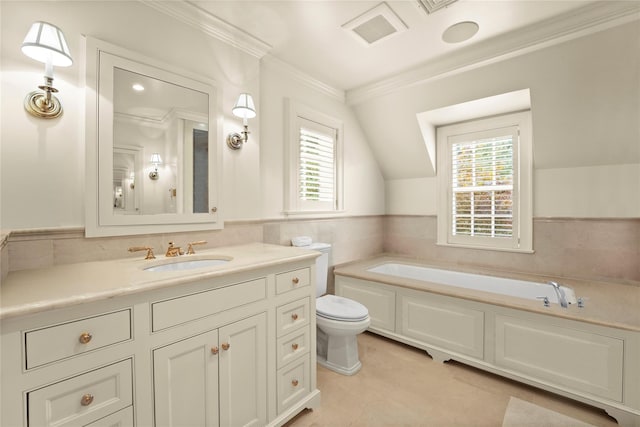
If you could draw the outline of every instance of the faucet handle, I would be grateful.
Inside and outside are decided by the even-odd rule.
[[[538,296],[537,299],[542,299],[545,307],[550,307],[550,302],[548,297],[546,296]]]
[[[139,246],[137,247],[132,247],[128,248],[129,253],[130,252],[134,252],[146,250],[147,252],[145,259],[147,260],[156,258],[153,252],[153,247]]]
[[[202,240],[200,241],[196,241],[188,243],[187,254],[187,255],[194,254],[195,254],[195,252],[193,248],[194,245],[200,245],[205,244],[208,242],[206,241]]]

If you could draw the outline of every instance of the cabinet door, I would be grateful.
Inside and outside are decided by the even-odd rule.
[[[267,424],[267,407],[266,403],[267,393],[267,369],[266,326],[267,322],[266,313],[263,313],[226,326],[219,329],[220,351],[220,425],[225,426],[262,426]]]
[[[218,397],[218,332],[215,330],[157,349],[153,351],[154,378],[155,425],[180,427],[189,426],[219,426]]]

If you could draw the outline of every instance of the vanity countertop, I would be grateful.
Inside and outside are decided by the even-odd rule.
[[[367,271],[369,268],[389,262],[398,262],[407,264],[465,272],[542,283],[559,278],[539,275],[496,271],[462,265],[438,264],[422,262],[416,259],[392,255],[384,255],[345,264],[335,267],[334,274],[364,280],[385,283],[391,285],[426,291],[504,307],[517,309],[605,326],[625,329],[640,332],[640,283],[623,283],[561,278],[561,284],[573,288],[577,297],[585,297],[585,309],[572,305],[565,309],[556,304],[546,307],[539,301],[439,284],[381,274]]]
[[[11,272],[2,282],[0,289],[0,319],[35,313],[57,308],[142,292],[185,283],[248,271],[256,268],[273,266],[289,262],[315,259],[317,252],[299,248],[257,243],[247,245],[223,247],[199,251],[194,255],[184,255],[178,258],[159,256],[154,260],[145,260],[142,251],[136,258],[78,263],[44,268]],[[150,272],[142,269],[155,265],[181,261],[217,258],[231,258],[230,262],[210,268],[178,271]]]

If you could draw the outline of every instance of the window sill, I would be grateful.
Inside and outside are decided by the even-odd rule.
[[[489,251],[505,252],[522,253],[527,254],[531,254],[535,253],[535,250],[528,248],[507,248],[493,247],[477,245],[454,244],[452,243],[443,243],[437,242],[436,246],[465,249],[469,249]]]
[[[302,218],[310,218],[327,217],[331,217],[345,214],[347,212],[344,210],[333,210],[331,211],[283,211],[284,216],[288,216]]]

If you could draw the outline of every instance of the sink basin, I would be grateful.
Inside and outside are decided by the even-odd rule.
[[[189,270],[208,267],[212,267],[222,265],[230,261],[226,259],[200,259],[198,260],[188,260],[180,261],[164,264],[157,265],[145,268],[145,271],[159,272],[178,271]]]

